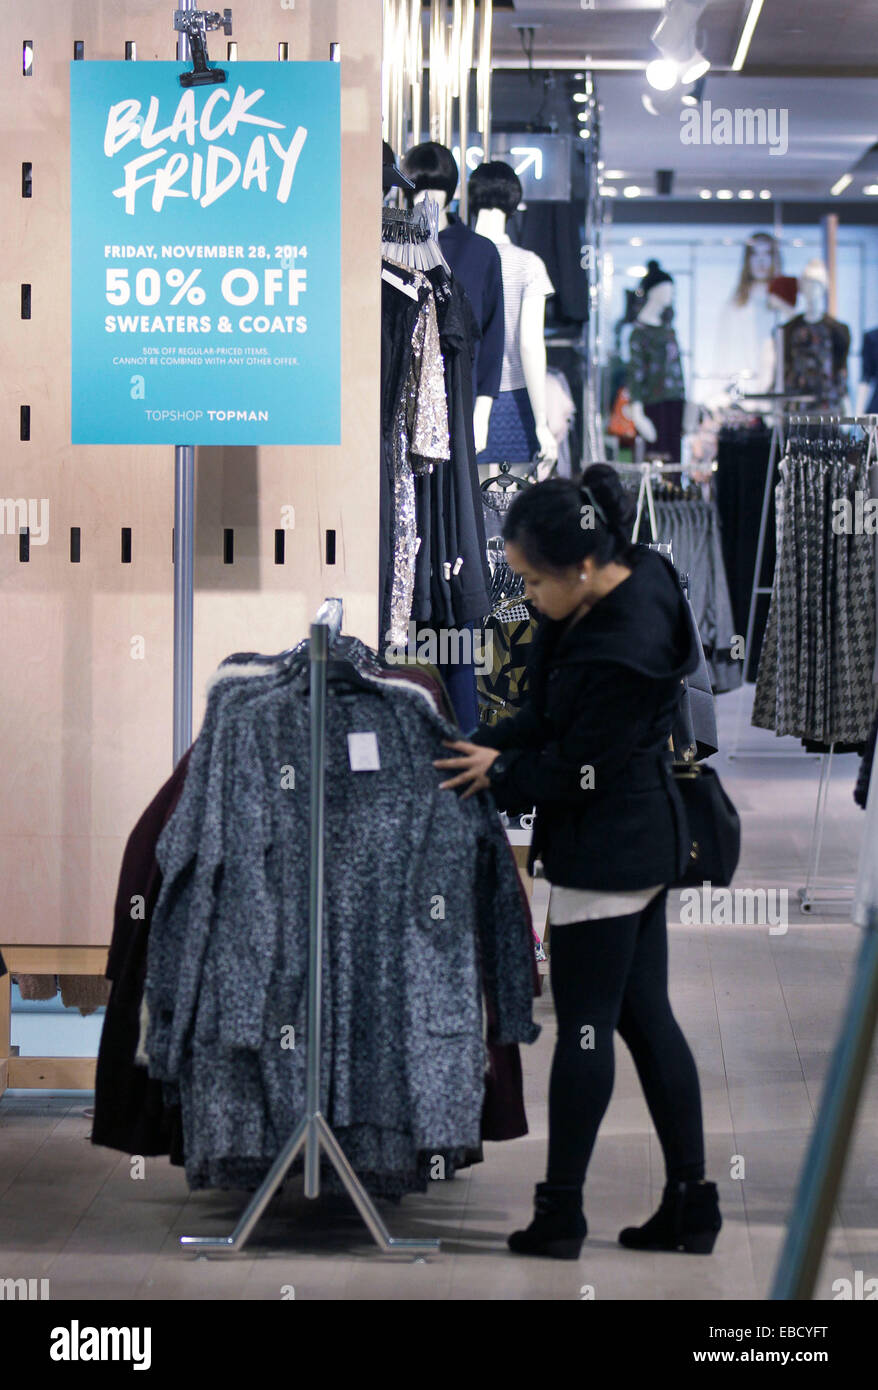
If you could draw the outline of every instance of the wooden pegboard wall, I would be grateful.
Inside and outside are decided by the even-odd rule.
[[[147,0],[6,0],[0,37],[0,186],[4,190],[0,238],[4,269],[0,293],[0,572],[5,660],[0,671],[0,745],[4,749],[0,787],[0,942],[92,946],[108,941],[118,865],[128,831],[171,767],[173,450],[169,447],[70,446],[69,61],[175,59],[174,5]],[[329,592],[345,598],[347,631],[377,641],[380,233],[380,0],[297,0],[294,9],[275,0],[248,0],[232,9],[238,60],[328,59],[330,42],[340,42],[342,70],[342,444],[340,448],[207,448],[197,450],[195,673],[197,729],[206,677],[228,651],[246,649],[282,650],[306,634],[308,619]],[[208,41],[214,60],[227,57],[222,34]],[[23,60],[25,42],[32,44],[29,72]],[[16,503],[29,504],[26,524]]]

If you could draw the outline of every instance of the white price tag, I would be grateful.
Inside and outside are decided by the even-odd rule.
[[[351,733],[347,734],[350,766],[353,771],[380,770],[380,760],[376,732],[370,731]]]

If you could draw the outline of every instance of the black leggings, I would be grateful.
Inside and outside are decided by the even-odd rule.
[[[638,914],[550,927],[550,974],[557,1020],[557,1037],[550,1079],[548,1183],[582,1188],[600,1123],[610,1100],[614,1078],[614,1030],[618,1030],[630,1050],[663,1151],[668,1181],[697,1180],[704,1178],[704,1151],[700,1089],[695,1061],[671,1009],[667,989],[666,891],[662,891]]]

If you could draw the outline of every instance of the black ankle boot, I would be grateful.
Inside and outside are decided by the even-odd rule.
[[[537,1255],[560,1259],[576,1260],[588,1230],[583,1212],[581,1188],[556,1186],[540,1182],[535,1189],[535,1216],[528,1229],[514,1232],[508,1239],[509,1248],[516,1253]]]
[[[643,1226],[623,1228],[619,1236],[619,1243],[630,1249],[673,1251],[710,1255],[722,1224],[716,1185],[711,1182],[680,1181],[666,1183],[660,1208]]]

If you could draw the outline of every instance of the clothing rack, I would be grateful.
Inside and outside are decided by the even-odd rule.
[[[310,750],[309,953],[307,1033],[306,1113],[284,1146],[229,1237],[180,1236],[181,1245],[197,1251],[240,1251],[304,1144],[304,1195],[313,1199],[320,1195],[320,1150],[326,1154],[381,1250],[421,1255],[439,1251],[437,1239],[408,1239],[391,1237],[375,1207],[346,1156],[320,1108],[323,947],[325,765],[325,744],[328,652],[340,634],[343,615],[342,599],[330,598],[322,604],[310,629]]]
[[[823,891],[819,889],[819,868],[823,842],[829,789],[835,748],[834,742],[826,754],[820,754],[821,770],[817,801],[810,845],[808,874],[805,886],[797,891],[803,912],[812,913],[817,906],[843,905],[851,906],[855,887]],[[859,427],[865,431],[868,453],[867,458],[874,458],[878,433],[878,416],[837,416],[819,414],[790,416],[790,438],[801,425],[816,424],[820,427]]]
[[[760,519],[757,548],[744,646],[744,685],[749,662],[759,596],[770,595],[771,587],[762,586],[761,580],[771,499],[776,482],[776,472],[780,457],[783,453],[785,414],[782,405],[796,403],[806,405],[814,401],[816,397],[782,392],[770,392],[758,394],[738,394],[735,402],[775,402],[779,406],[773,417],[769,453]],[[759,759],[784,759],[801,756],[800,750],[741,750],[741,722],[743,701],[739,701],[733,739],[726,756],[729,761],[744,757]]]
[[[835,747],[834,741],[825,753],[809,755],[819,758],[821,764],[815,812],[809,849],[806,883],[797,893],[803,912],[812,913],[820,906],[850,906],[853,898],[853,887],[820,887],[819,872]],[[787,448],[800,428],[814,426],[823,431],[857,427],[864,431],[868,458],[874,458],[878,436],[878,416],[845,416],[819,413],[788,416]],[[760,532],[760,547],[758,551],[753,594],[772,592],[759,586],[764,527],[767,516],[768,485],[773,479],[774,467],[770,456],[766,482],[766,500],[763,507],[763,528]],[[799,750],[785,753],[750,753],[744,755],[755,757],[799,757]],[[755,613],[755,601],[751,598],[747,643],[748,651]],[[772,438],[772,450],[776,446]]]
[[[632,463],[612,462],[611,466],[618,472],[639,475],[640,481],[637,498],[637,508],[632,534],[632,542],[637,540],[645,503],[649,514],[651,533],[654,541],[659,540],[655,506],[655,501],[652,484],[668,472],[680,472],[682,465],[677,463],[669,464],[654,460]]]

